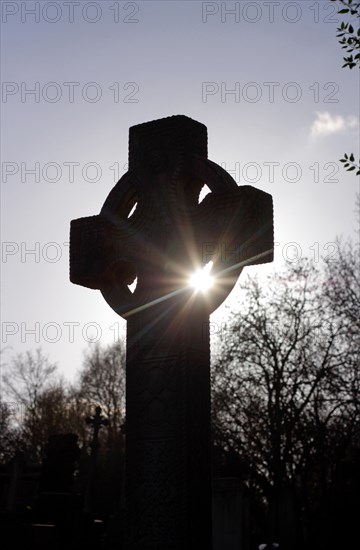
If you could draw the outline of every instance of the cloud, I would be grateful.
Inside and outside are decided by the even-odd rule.
[[[317,118],[313,123],[311,129],[311,136],[314,137],[328,136],[329,135],[338,133],[350,129],[356,129],[359,125],[359,121],[358,117],[354,115],[350,115],[346,118],[340,115],[332,115],[328,111],[323,112],[316,112]]]

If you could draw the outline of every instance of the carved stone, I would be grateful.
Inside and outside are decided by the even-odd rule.
[[[192,550],[211,547],[210,370],[209,315],[221,304],[233,287],[244,266],[273,261],[273,220],[271,196],[250,186],[239,187],[227,172],[207,158],[207,131],[205,126],[185,116],[174,116],[129,128],[129,169],[109,194],[99,215],[72,221],[70,240],[70,278],[73,283],[100,290],[108,304],[127,321],[126,412],[126,546],[129,550],[171,549]],[[215,285],[208,293],[195,292],[188,284],[189,275],[211,260]],[[199,205],[198,198],[204,183],[212,190]],[[137,285],[133,294],[128,287],[137,277]]]

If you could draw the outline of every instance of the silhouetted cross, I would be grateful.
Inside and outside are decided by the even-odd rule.
[[[91,417],[86,417],[85,422],[93,427],[93,437],[90,446],[92,450],[92,453],[98,449],[99,447],[98,435],[101,427],[109,425],[109,420],[105,418],[101,415],[102,410],[100,406],[95,407],[95,415]]]
[[[72,221],[70,241],[70,278],[73,283],[100,290],[110,306],[127,320],[126,425],[127,549],[147,548],[188,549],[211,548],[210,435],[210,378],[209,315],[228,295],[244,266],[273,261],[273,217],[271,196],[250,186],[239,187],[227,172],[207,158],[207,131],[205,126],[185,116],[175,116],[131,127],[129,137],[129,172],[122,177],[110,193],[99,215]],[[215,285],[206,293],[196,292],[187,284],[191,273],[210,262]],[[199,193],[206,183],[211,192],[198,204]],[[128,287],[137,277],[137,284],[133,294]]]
[[[105,418],[101,415],[102,410],[100,406],[95,407],[95,415],[90,417],[85,417],[85,423],[93,427],[93,435],[92,440],[90,444],[91,452],[90,458],[88,475],[84,498],[84,514],[88,516],[91,512],[91,494],[93,481],[95,473],[97,452],[100,446],[98,437],[101,426],[109,426],[109,420]]]

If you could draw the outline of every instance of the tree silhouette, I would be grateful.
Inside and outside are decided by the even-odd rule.
[[[93,410],[96,405],[101,406],[103,413],[109,421],[108,434],[109,441],[119,434],[125,419],[125,347],[123,341],[118,341],[113,344],[102,348],[98,343],[90,347],[85,354],[82,367],[79,372],[79,379],[75,391],[83,404],[87,405],[89,412]]]
[[[284,539],[285,520],[281,518],[284,508],[293,507],[301,528],[305,525],[315,540],[321,516],[326,512],[328,518],[333,514],[335,494],[333,485],[349,455],[355,456],[359,445],[360,412],[359,407],[360,394],[358,360],[353,351],[354,339],[359,337],[355,330],[350,338],[348,327],[340,315],[341,303],[334,307],[333,302],[338,294],[333,284],[332,275],[337,269],[329,264],[327,273],[320,271],[313,263],[306,261],[291,265],[281,272],[270,277],[266,283],[250,277],[241,285],[241,308],[230,316],[230,321],[222,329],[219,336],[218,349],[213,358],[213,418],[214,434],[217,444],[236,452],[240,461],[239,474],[250,489],[269,506],[272,540]],[[349,320],[356,305],[350,284],[346,298]],[[345,263],[338,277],[343,285],[345,274],[352,278],[351,263]],[[347,258],[347,252],[342,250],[343,259]]]

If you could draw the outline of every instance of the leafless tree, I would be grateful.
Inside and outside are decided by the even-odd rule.
[[[329,272],[320,271],[314,264],[305,261],[288,267],[284,271],[269,277],[266,283],[250,277],[241,285],[241,310],[231,313],[229,321],[219,334],[218,351],[214,354],[212,367],[213,387],[213,429],[216,441],[226,448],[236,452],[242,465],[242,477],[247,484],[275,507],[285,490],[289,491],[301,501],[302,513],[309,515],[316,496],[323,504],[328,498],[332,483],[347,452],[356,440],[360,425],[358,370],[355,365],[352,344],[355,336],[349,337],[349,331],[339,317],[345,312],[350,323],[356,308],[356,293],[352,285],[346,284],[348,293],[345,301],[340,297],[336,308],[327,297],[325,288],[337,294],[337,288],[329,285]],[[352,281],[355,273],[343,266],[341,254],[337,268],[342,285],[346,276]]]
[[[93,412],[97,405],[101,406],[103,413],[109,421],[108,433],[109,435],[109,441],[118,434],[125,419],[125,348],[123,342],[118,341],[113,344],[106,347],[101,347],[98,343],[90,347],[85,354],[83,365],[79,373],[78,390],[77,388],[78,395],[82,402],[87,404],[89,412]]]

